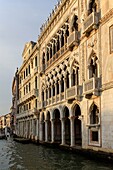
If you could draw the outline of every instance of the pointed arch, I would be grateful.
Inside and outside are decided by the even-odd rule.
[[[90,54],[88,59],[88,63],[89,75],[88,74],[89,78],[89,79],[93,77],[98,77],[99,67],[98,57],[97,56],[94,50],[92,50]]]
[[[99,3],[98,0],[88,0],[88,6],[87,7],[88,11],[88,15],[89,15],[93,12],[97,12],[99,7]]]
[[[97,105],[93,102],[91,106],[90,105],[89,114],[90,120],[90,124],[98,124],[99,122],[99,109]]]

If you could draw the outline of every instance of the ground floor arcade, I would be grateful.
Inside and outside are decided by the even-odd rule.
[[[36,113],[32,113],[32,114],[25,117],[20,116],[17,120],[17,135],[23,137],[33,140],[38,140],[39,142],[56,143],[63,145],[74,146],[78,145],[83,147],[91,145],[92,146],[99,146],[101,145],[100,141],[100,113],[99,109],[95,103],[93,102],[88,109],[89,111],[90,112],[86,114],[82,114],[86,112],[84,108],[84,111],[83,109],[79,103],[74,103],[70,105],[57,105],[54,107],[47,108],[44,110],[37,111]]]

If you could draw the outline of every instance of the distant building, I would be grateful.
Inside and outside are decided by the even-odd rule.
[[[87,1],[79,0],[61,0],[55,7],[51,14],[41,28],[41,32],[36,43],[30,42],[26,44],[23,53],[23,63],[18,72],[19,80],[19,84],[18,88],[19,96],[17,100],[18,111],[16,116],[17,130],[17,135],[20,136],[33,139],[37,139],[41,142],[57,143],[74,147],[79,145],[82,148],[108,152],[113,152],[113,75],[113,4],[111,0],[99,1],[101,0],[85,0]]]
[[[0,133],[5,133],[5,129],[7,129],[8,132],[11,132],[11,113],[8,113],[8,114],[1,116],[0,117]]]
[[[13,79],[12,86],[12,97],[13,95],[12,100],[12,105],[10,109],[11,111],[11,129],[13,134],[16,134],[16,115],[18,111],[17,101],[19,96],[19,92],[18,85],[19,81],[18,83],[19,80],[18,75],[18,68]]]
[[[39,98],[38,99],[39,93],[39,53],[38,44],[32,41],[28,43],[27,42],[24,48],[22,56],[23,58],[23,63],[21,67],[18,71],[18,76],[19,80],[18,85],[18,90],[19,94],[17,102],[18,110],[17,115],[16,113],[17,131],[17,135],[22,136],[33,139],[38,135],[36,135],[38,132],[39,131],[36,126],[37,124],[37,113]],[[32,132],[31,134],[31,130],[32,128]]]

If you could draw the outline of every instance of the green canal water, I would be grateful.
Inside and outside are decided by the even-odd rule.
[[[23,144],[17,143],[11,140],[0,140],[0,170],[113,170],[113,166],[110,164],[106,164],[103,162],[96,162],[88,159],[79,155],[73,154],[59,150],[60,149],[53,149],[42,146],[38,146],[33,144]]]

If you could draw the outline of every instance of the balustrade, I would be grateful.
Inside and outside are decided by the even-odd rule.
[[[34,108],[29,110],[23,111],[20,113],[16,115],[16,119],[18,119],[28,117],[34,115],[35,112],[33,111],[36,111],[36,108]]]
[[[38,66],[34,68],[34,73],[35,75],[38,71]]]
[[[38,97],[39,93],[38,89],[34,89],[32,90],[24,96],[17,101],[17,103],[18,105],[30,99],[31,98]]]
[[[59,93],[56,97],[56,102],[58,102],[60,98],[59,97]]]
[[[83,23],[83,33],[87,33],[86,34],[90,32],[91,30],[96,29],[97,29],[97,24],[98,26],[99,20],[98,13],[96,12],[92,12],[85,20]]]
[[[55,96],[53,96],[53,98],[52,102],[55,103]]]
[[[99,91],[100,85],[100,78],[94,77],[88,80],[83,83],[83,94],[94,94],[94,93]],[[97,95],[98,95],[98,94],[97,93]]]
[[[31,78],[31,74],[29,74],[23,81],[23,85],[27,83]]]
[[[61,95],[61,100],[64,100],[64,92],[62,92]]]
[[[70,50],[73,46],[78,46],[78,31],[74,30],[76,31],[73,31],[70,35],[67,40],[67,45]]]
[[[62,48],[53,55],[52,58],[51,57],[49,61],[47,61],[46,65],[47,67],[46,68],[50,66],[53,62],[55,62],[56,59],[60,57],[60,56],[64,54],[64,53],[67,49],[67,44],[65,44]]]
[[[82,87],[79,85],[75,86],[72,87],[67,89],[66,92],[66,97],[67,99],[71,99],[76,98],[81,96],[82,91]]]

